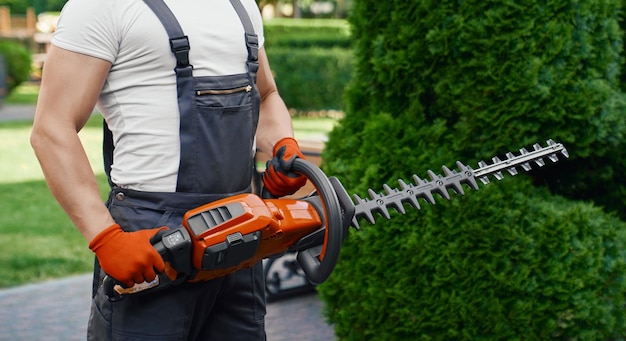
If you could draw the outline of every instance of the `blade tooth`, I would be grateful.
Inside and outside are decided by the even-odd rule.
[[[360,230],[360,223],[359,225],[357,217],[353,217],[351,225],[358,230]]]
[[[518,170],[514,167],[511,167],[506,170],[510,173],[510,174],[514,176],[518,174]]]
[[[380,212],[386,219],[390,219],[391,218],[390,215],[388,208],[386,206],[382,205],[383,206],[379,206],[378,212]]]
[[[354,201],[355,201],[357,205],[361,203],[368,201],[364,199],[363,199],[356,194],[353,194]]]
[[[416,175],[413,175],[413,180],[417,186],[419,186],[425,184],[426,182],[427,181],[423,180]]]
[[[462,183],[458,182],[454,181],[456,182],[451,183],[451,186],[455,192],[461,195],[463,195],[465,194],[461,184]]]
[[[386,183],[385,185],[384,183],[383,188],[387,194],[391,194],[399,192],[396,190],[398,189],[393,189],[389,186]]]
[[[445,198],[445,199],[450,200],[450,196],[447,190],[444,185],[444,183],[441,179],[441,177],[430,170],[427,171],[432,181],[436,183],[437,188],[437,192]]]
[[[472,189],[477,190],[479,189],[477,182],[476,183],[475,177],[471,176],[473,177],[468,178],[468,184]]]
[[[449,168],[444,165],[443,167],[442,165],[442,169],[445,175],[448,176],[455,174],[455,172],[450,170]]]
[[[450,200],[451,200],[451,199],[450,195],[445,187],[439,192],[445,199]]]
[[[431,180],[436,182],[437,181],[439,180],[439,176],[437,174],[430,170],[427,171],[427,172]]]
[[[373,201],[375,201],[375,202],[377,206],[375,210],[383,215],[385,218],[390,219],[390,216],[387,208],[383,200],[383,195],[375,192],[372,188],[368,189],[368,193]],[[371,223],[374,224],[373,215],[372,218]],[[368,212],[368,216],[372,216],[370,212]],[[385,183],[384,187],[385,186],[389,187]]]
[[[494,163],[495,164],[500,163],[502,162],[500,158],[498,156],[494,156],[492,159],[492,160]]]
[[[425,191],[421,193],[416,193],[416,198],[419,194],[419,197],[423,197],[427,202],[431,204],[435,204],[435,202],[434,198],[430,192],[431,191]],[[413,175],[413,179],[416,184],[418,187],[424,185],[428,184],[428,182],[420,178],[416,175]]]
[[[485,184],[485,185],[490,183],[490,181],[488,177],[486,176],[479,178],[480,181],[484,184]]]
[[[524,147],[520,149],[520,153],[523,154],[527,154],[530,152]]]
[[[364,213],[364,217],[371,225],[375,224],[375,219],[371,211],[365,211]]]
[[[561,148],[561,153],[567,158],[569,158],[569,154],[568,152],[561,144],[557,143],[551,139],[547,140],[547,142],[548,146],[553,146],[555,150],[560,144]],[[556,162],[555,160],[554,162]]]
[[[550,154],[548,157],[553,163],[558,162],[558,156],[555,154]]]
[[[459,172],[463,172],[467,170],[468,167],[459,161],[456,161],[456,165]]]
[[[513,153],[509,152],[507,152],[506,155],[507,159],[511,159],[515,158],[515,155]]]
[[[521,163],[521,167],[526,171],[530,171],[532,169],[531,165],[527,162],[522,164]]]
[[[374,190],[370,188],[369,190],[368,188],[368,193],[370,196],[370,197],[372,200],[376,200],[380,195],[374,191]]]
[[[414,186],[408,184],[401,179],[398,180],[400,186],[402,190],[403,191],[407,193],[407,195],[404,199],[404,201],[408,202],[412,207],[418,210],[421,209],[420,205],[415,197],[414,190],[413,191]],[[401,202],[402,208],[404,211],[404,207],[402,203]]]
[[[545,164],[545,160],[544,162],[543,158],[540,158],[533,161],[540,167],[543,167]]]
[[[497,172],[492,175],[498,180],[502,180],[504,177],[502,173],[503,172]]]
[[[475,180],[475,178],[473,174],[473,170],[468,166],[465,165],[459,161],[457,161],[456,164],[458,169],[461,173],[465,173],[467,177],[466,183],[474,190],[478,190],[478,186]]]
[[[404,180],[401,179],[397,181],[400,185],[400,188],[402,188],[402,191],[406,192],[407,196],[404,198],[404,202],[408,202],[410,206],[417,210],[421,209],[419,202],[417,202],[417,198],[415,196],[415,189],[414,191],[415,186],[407,184]],[[402,206],[402,209],[404,209],[404,206]]]
[[[406,214],[406,212],[402,203],[403,202],[397,201],[393,201],[392,206],[393,204],[393,208],[397,210],[398,212],[402,214]]]
[[[479,167],[482,168],[487,166],[487,163],[483,161],[479,161],[478,164]]]
[[[533,145],[534,150],[541,150],[542,148],[540,144],[536,143]]]
[[[405,182],[401,179],[399,179],[398,182],[400,186],[400,188],[403,190],[405,190],[411,187]]]
[[[433,195],[432,194],[429,190],[427,190],[420,193],[416,193],[415,196],[417,198],[421,197],[429,203],[434,205],[436,202]],[[419,204],[418,205],[419,207]]]
[[[414,195],[412,195],[405,200],[414,208],[418,210],[422,209],[417,199]]]
[[[435,204],[436,202],[434,198],[434,197],[430,191],[428,191],[424,193],[424,195],[425,199],[431,204]]]

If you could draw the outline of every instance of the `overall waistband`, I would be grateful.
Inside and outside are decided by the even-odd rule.
[[[186,211],[206,204],[211,202],[231,196],[243,193],[248,193],[252,190],[250,187],[240,192],[217,194],[191,193],[183,192],[151,192],[120,188],[121,187],[113,187],[109,194],[108,198],[109,202],[115,202],[116,205],[139,207],[157,210],[180,211]]]

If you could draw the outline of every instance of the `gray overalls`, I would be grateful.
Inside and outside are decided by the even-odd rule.
[[[175,68],[180,116],[181,157],[176,193],[141,192],[117,187],[110,180],[113,146],[110,132],[105,123],[104,148],[105,169],[112,187],[107,204],[114,219],[127,231],[165,226],[178,227],[186,211],[221,198],[244,192],[249,192],[253,169],[253,143],[259,116],[260,98],[256,85],[256,75],[258,68],[258,40],[249,17],[239,0],[231,0],[244,26],[248,53],[247,73],[224,76],[193,77],[188,54],[190,45],[178,22],[162,0],[144,0],[162,22],[170,38],[170,45],[178,63]],[[94,296],[89,323],[88,340],[264,340],[265,296],[261,263],[218,279],[193,284],[186,283],[151,294],[126,298],[119,302],[108,302],[100,285],[104,275],[96,262],[96,270],[94,274]]]

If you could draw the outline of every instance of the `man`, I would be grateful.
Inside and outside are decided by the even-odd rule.
[[[263,46],[263,28],[260,14],[253,0],[168,0],[165,4],[159,0],[70,0],[63,9],[44,67],[31,141],[51,191],[97,256],[94,278],[94,296],[87,337],[96,340],[263,340],[265,307],[262,264],[211,281],[184,284],[151,294],[128,298],[120,302],[109,302],[102,291],[101,282],[105,274],[128,286],[152,280],[165,269],[163,261],[149,240],[161,229],[178,226],[185,211],[211,201],[250,190],[254,146],[273,156],[263,179],[265,187],[275,196],[291,194],[304,184],[305,179],[290,172],[290,161],[302,155],[295,140],[289,114],[277,91]],[[93,172],[77,134],[89,118],[96,104],[105,119],[105,165],[112,189],[106,204],[102,202]],[[179,25],[185,35],[176,37],[171,28]],[[169,20],[157,15],[159,11],[174,14]]]

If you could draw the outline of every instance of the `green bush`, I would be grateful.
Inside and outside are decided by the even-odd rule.
[[[343,91],[351,76],[352,68],[352,57],[351,50],[339,48],[268,48],[267,54],[272,66],[278,89],[288,107],[301,110],[341,109]]]
[[[590,205],[551,197],[540,191],[533,191],[523,179],[510,179],[436,207],[427,207],[418,214],[411,213],[401,225],[384,223],[352,232],[342,251],[341,260],[330,279],[320,290],[325,306],[324,314],[334,323],[337,336],[343,340],[532,340],[561,339],[601,340],[622,339],[626,330],[624,309],[626,225],[618,219],[607,215]]]
[[[344,20],[320,19],[273,19],[265,22],[264,27],[266,40],[264,45],[274,73],[279,92],[289,107],[300,111],[334,109],[343,109],[343,100],[342,96],[345,87],[351,76],[353,60],[350,47],[350,37],[348,23]]]
[[[60,11],[64,5],[68,0],[1,0],[0,5],[4,6],[8,6],[10,10],[12,15],[24,15],[29,7],[33,7],[37,14],[48,11]]]
[[[294,48],[323,47],[327,48],[338,47],[348,48],[351,42],[350,38],[349,25],[346,20],[332,19],[273,19],[264,21],[264,33],[267,47],[287,47]]]
[[[459,160],[470,164],[551,138],[566,145],[572,158],[488,187],[479,192],[387,221],[351,234],[344,243],[339,264],[330,279],[318,289],[326,305],[325,312],[341,339],[363,340],[463,339],[621,339],[626,333],[624,309],[624,223],[607,211],[615,210],[624,219],[624,158],[625,98],[618,88],[623,34],[618,25],[619,1],[483,2],[380,1],[364,0],[355,2],[351,21],[354,47],[354,75],[346,91],[345,117],[331,133],[323,155],[325,172],[338,176],[347,187],[363,196],[368,186],[409,178],[411,170],[424,178],[427,170]],[[596,202],[583,204],[578,199]]]
[[[7,78],[5,83],[8,93],[10,93],[18,86],[29,79],[30,75],[32,59],[29,50],[21,44],[13,41],[3,40],[5,41],[0,40],[0,55],[2,55],[5,63],[6,73]]]

